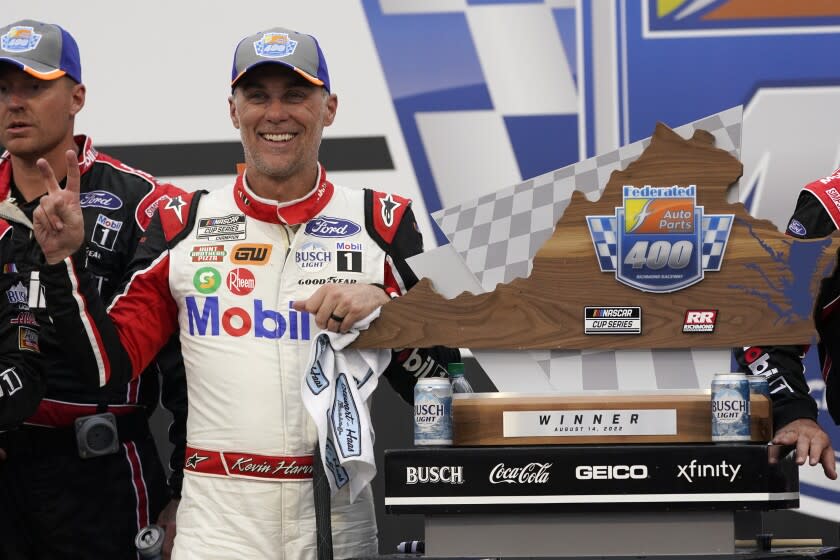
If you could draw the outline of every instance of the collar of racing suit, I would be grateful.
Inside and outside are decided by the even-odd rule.
[[[7,149],[0,157],[0,217],[23,224],[31,230],[33,226],[31,222],[21,209],[10,199],[12,182],[12,160]],[[90,138],[84,135],[78,135],[73,138],[79,149],[79,157],[80,173],[84,174],[90,169],[97,157],[97,153]]]
[[[301,198],[287,202],[280,202],[260,197],[253,192],[248,186],[244,172],[236,178],[234,189],[234,196],[236,204],[243,213],[260,221],[288,225],[296,225],[304,223],[316,216],[323,209],[333,196],[334,187],[327,179],[325,170],[319,162],[317,180],[311,191]]]
[[[84,135],[75,135],[74,140],[79,149],[78,161],[80,166],[80,173],[84,174],[91,168],[97,157],[97,152],[93,145],[91,138]],[[12,174],[12,163],[10,154],[7,149],[0,157],[0,201],[5,201],[9,198],[11,190]]]

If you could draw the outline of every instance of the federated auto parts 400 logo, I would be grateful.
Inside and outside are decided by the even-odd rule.
[[[616,208],[615,216],[587,216],[587,222],[602,272],[615,272],[616,280],[641,291],[663,293],[681,290],[702,280],[705,272],[720,270],[734,215],[705,215],[702,206],[696,206],[696,185],[663,187],[646,186],[638,187],[624,185],[623,190],[623,206]]]

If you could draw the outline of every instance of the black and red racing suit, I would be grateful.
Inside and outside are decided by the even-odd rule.
[[[840,424],[840,372],[835,371],[840,365],[840,302],[840,268],[835,267],[833,273],[821,282],[814,309],[814,321],[820,339],[817,346],[822,376],[825,382],[825,398],[828,411],[836,424]],[[789,221],[786,233],[797,238],[820,238],[829,236],[840,228],[840,168],[832,174],[807,184],[800,193],[795,211]],[[802,366],[798,356],[806,351],[791,347],[772,347],[769,354],[770,366],[784,371],[789,368],[798,374],[787,379],[800,378]],[[812,416],[816,418],[816,406]]]
[[[69,349],[73,341],[56,330],[47,310],[39,273],[45,259],[32,231],[32,215],[41,198],[26,201],[15,185],[12,159],[8,153],[0,157],[0,214],[14,229],[15,294],[28,302],[32,320],[40,326],[39,346],[45,365],[46,386],[42,400],[19,428],[0,435],[0,446],[9,457],[0,466],[0,509],[11,518],[0,524],[0,557],[21,558],[137,558],[133,540],[139,529],[154,521],[172,494],[179,494],[185,442],[186,392],[182,361],[176,344],[159,355],[144,374],[131,381],[114,382],[99,388],[98,372],[76,361]],[[81,265],[89,272],[95,288],[90,297],[109,301],[125,275],[132,255],[158,205],[180,191],[97,151],[88,137],[76,136],[80,169],[80,202],[85,222],[85,240]],[[74,427],[75,419],[99,413],[115,414],[120,445],[116,454],[86,459],[80,458]],[[174,468],[170,489],[149,426],[149,418],[161,398],[176,418],[170,433],[176,446],[171,463]],[[158,374],[163,378],[163,394]]]

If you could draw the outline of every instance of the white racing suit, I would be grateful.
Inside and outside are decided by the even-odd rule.
[[[315,557],[315,527],[312,482],[312,453],[317,441],[316,430],[301,401],[301,380],[313,337],[319,332],[310,314],[291,309],[292,302],[306,298],[324,283],[381,283],[389,293],[399,294],[417,281],[404,259],[423,250],[408,199],[369,190],[354,190],[332,185],[320,167],[317,183],[306,197],[283,205],[257,197],[240,175],[233,186],[215,192],[180,195],[162,204],[135,256],[130,278],[105,314],[76,256],[42,270],[49,311],[80,361],[93,364],[104,381],[138,375],[174,330],[179,330],[187,376],[189,407],[184,485],[178,514],[175,559],[284,558],[291,560]],[[332,499],[332,530],[336,559],[377,553],[377,534],[370,486],[350,505],[346,486]],[[443,376],[451,351],[434,350],[397,352],[384,375],[410,403],[416,373]]]

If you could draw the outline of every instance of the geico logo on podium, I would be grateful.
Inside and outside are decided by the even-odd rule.
[[[613,479],[617,480],[634,479],[644,479],[648,477],[648,469],[646,465],[598,465],[594,466],[582,465],[575,468],[575,475],[578,480],[606,480]]]
[[[442,483],[455,484],[463,484],[463,466],[442,466],[412,467],[406,467],[406,484]]]
[[[530,483],[543,484],[547,483],[550,475],[549,470],[553,464],[548,462],[544,463],[533,462],[521,467],[506,467],[504,463],[497,464],[491,471],[489,476],[489,480],[492,484],[507,483],[515,483],[526,484]]]

